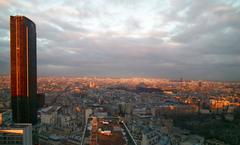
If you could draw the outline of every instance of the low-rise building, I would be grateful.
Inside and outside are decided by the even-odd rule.
[[[0,144],[3,145],[32,145],[32,125],[30,124],[25,123],[23,124],[14,124],[8,127],[1,127],[0,130]]]
[[[52,124],[56,124],[57,122],[57,118],[58,112],[61,107],[59,106],[51,106],[44,108],[39,111],[40,113],[41,123],[44,124],[50,125]]]

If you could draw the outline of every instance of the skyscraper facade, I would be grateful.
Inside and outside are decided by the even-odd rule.
[[[13,121],[16,123],[30,123],[35,124],[37,120],[37,106],[36,102],[37,96],[37,79],[36,56],[36,28],[34,23],[29,19],[23,16],[10,16],[10,44],[11,50],[10,48],[11,62],[11,99],[12,107]]]

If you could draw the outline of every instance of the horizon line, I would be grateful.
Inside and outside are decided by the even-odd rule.
[[[182,81],[199,81],[216,82],[228,82],[239,83],[240,81],[240,80],[217,80],[211,79],[213,80],[209,79],[184,79],[183,77],[177,78],[158,77],[150,76],[117,76],[105,75],[107,76],[103,75],[40,75],[38,76],[37,77],[37,78],[46,77],[67,77],[65,78],[77,77],[84,78],[82,77],[93,78],[103,78],[120,79],[131,79],[135,78],[140,79],[148,79],[169,80],[174,81],[179,80],[179,82],[182,78]],[[11,77],[10,76],[10,74],[0,74],[0,77],[5,76]]]

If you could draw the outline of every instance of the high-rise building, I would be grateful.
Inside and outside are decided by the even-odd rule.
[[[6,127],[1,127],[0,125],[0,144],[3,145],[32,145],[33,141],[32,140],[32,125],[30,124],[25,123],[23,124],[16,124]]]
[[[36,56],[36,28],[34,23],[29,19],[23,16],[10,16],[10,43],[11,51],[10,49],[11,57],[11,99],[12,107],[13,121],[16,123],[30,123],[35,124],[37,120],[37,79]]]

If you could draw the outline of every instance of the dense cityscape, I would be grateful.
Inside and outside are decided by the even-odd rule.
[[[178,144],[205,144],[210,145],[217,144],[221,145],[228,144],[239,145],[239,129],[240,82],[219,82],[181,79],[177,80],[142,78],[124,78],[92,77],[40,77],[38,80],[38,92],[44,101],[44,105],[38,111],[38,139],[40,144],[90,144],[95,141],[98,144],[126,144],[149,145],[159,144],[163,145]],[[10,81],[9,76],[1,76],[1,108],[5,108],[9,107],[10,101]],[[94,124],[96,125],[95,140],[94,139]],[[122,120],[126,126],[122,125]]]

